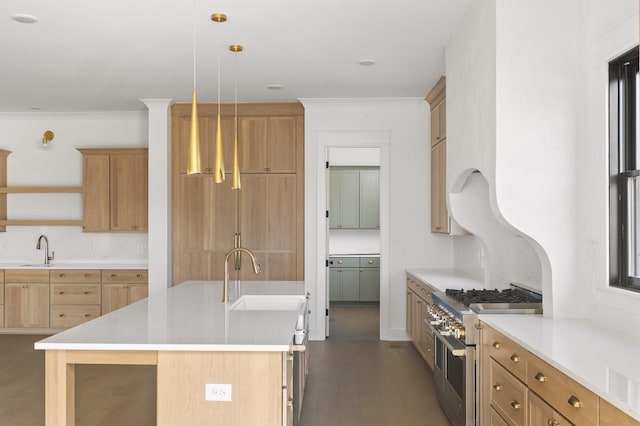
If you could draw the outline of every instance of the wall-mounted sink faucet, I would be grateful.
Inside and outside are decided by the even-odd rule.
[[[224,282],[223,287],[222,302],[228,302],[228,261],[231,255],[237,252],[244,252],[250,256],[253,266],[254,271],[257,275],[261,271],[261,267],[254,255],[249,249],[242,247],[238,247],[230,250],[227,254],[225,258],[224,267]]]
[[[49,256],[49,249],[48,240],[46,236],[45,235],[41,235],[38,239],[36,249],[39,250],[41,249],[41,242],[44,238],[45,245],[44,262],[45,265],[48,265],[50,262],[50,260],[54,260],[55,253],[53,250],[51,256]]]

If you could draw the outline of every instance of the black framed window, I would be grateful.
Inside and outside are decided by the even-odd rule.
[[[609,63],[610,158],[610,285],[640,291],[640,148],[636,129],[638,120],[640,95],[638,49],[637,47]]]

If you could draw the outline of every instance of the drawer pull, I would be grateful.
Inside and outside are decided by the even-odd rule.
[[[520,360],[518,355],[516,354],[511,354],[513,355],[509,358],[515,363],[518,363]]]
[[[568,403],[568,404],[575,408],[581,408],[582,406],[582,402],[575,396],[573,395],[569,398]]]
[[[294,357],[293,354],[289,353],[287,356],[287,360],[289,361],[293,361]]]
[[[289,398],[287,402],[287,406],[290,407],[294,406],[293,405],[293,398]]]
[[[369,264],[373,264],[374,263],[373,260],[369,260],[368,263]]]
[[[510,404],[513,409],[518,410],[521,408],[521,404],[517,401],[513,400]]]
[[[86,278],[90,278],[91,276],[92,275],[88,273],[83,276]]]
[[[549,419],[547,424],[550,426],[560,426],[560,424],[557,420],[553,419]]]
[[[88,295],[92,293],[90,291],[86,291],[85,290],[84,295]]]
[[[58,275],[60,276],[58,277],[64,277],[67,275],[63,273],[62,273]]]
[[[543,383],[547,381],[547,377],[543,374],[539,372],[534,376],[534,377],[536,381]]]
[[[499,349],[501,346],[499,342],[495,342],[491,345],[496,349]]]
[[[137,276],[136,274],[137,278],[142,278],[142,274],[137,274]]]
[[[336,263],[341,264],[344,262],[341,260]]]
[[[66,314],[62,313],[64,314],[59,314],[59,318],[60,316],[61,318],[66,316]]]
[[[92,316],[93,315],[88,313],[83,316],[86,318],[91,318]]]
[[[115,278],[119,275],[113,273],[109,275],[111,276],[109,277]]]
[[[500,384],[497,384],[493,385],[493,387],[496,391],[500,391],[502,390],[502,386]]]
[[[61,291],[57,294],[61,295],[65,295],[67,293],[65,291]]]

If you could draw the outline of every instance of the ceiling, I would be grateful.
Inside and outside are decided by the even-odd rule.
[[[0,7],[0,112],[42,111],[132,111],[145,109],[139,99],[172,99],[178,102],[190,102],[193,87],[194,26],[196,30],[197,93],[199,102],[216,102],[218,58],[220,63],[221,101],[234,100],[234,78],[238,78],[238,102],[272,102],[291,101],[302,98],[358,98],[423,97],[444,71],[444,46],[471,0],[227,0],[120,0],[98,1],[76,0],[2,0]],[[35,15],[39,22],[24,24],[10,19],[13,14]],[[217,11],[228,15],[227,23],[213,23],[209,16]],[[244,45],[243,53],[230,53],[227,46],[236,43]],[[374,59],[374,65],[359,65],[362,59]],[[267,89],[272,84],[283,85],[280,90]]]

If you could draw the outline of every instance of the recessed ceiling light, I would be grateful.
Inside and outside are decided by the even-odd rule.
[[[368,66],[373,65],[377,62],[373,59],[362,59],[358,61],[359,64],[363,66]]]
[[[17,13],[10,16],[12,17],[10,18],[17,22],[27,24],[34,23],[38,22],[38,18],[32,15]]]
[[[273,90],[281,90],[283,87],[283,85],[279,84],[271,84],[267,86],[268,89]]]
[[[29,106],[29,109],[32,110],[41,110],[41,107],[39,106]]]

